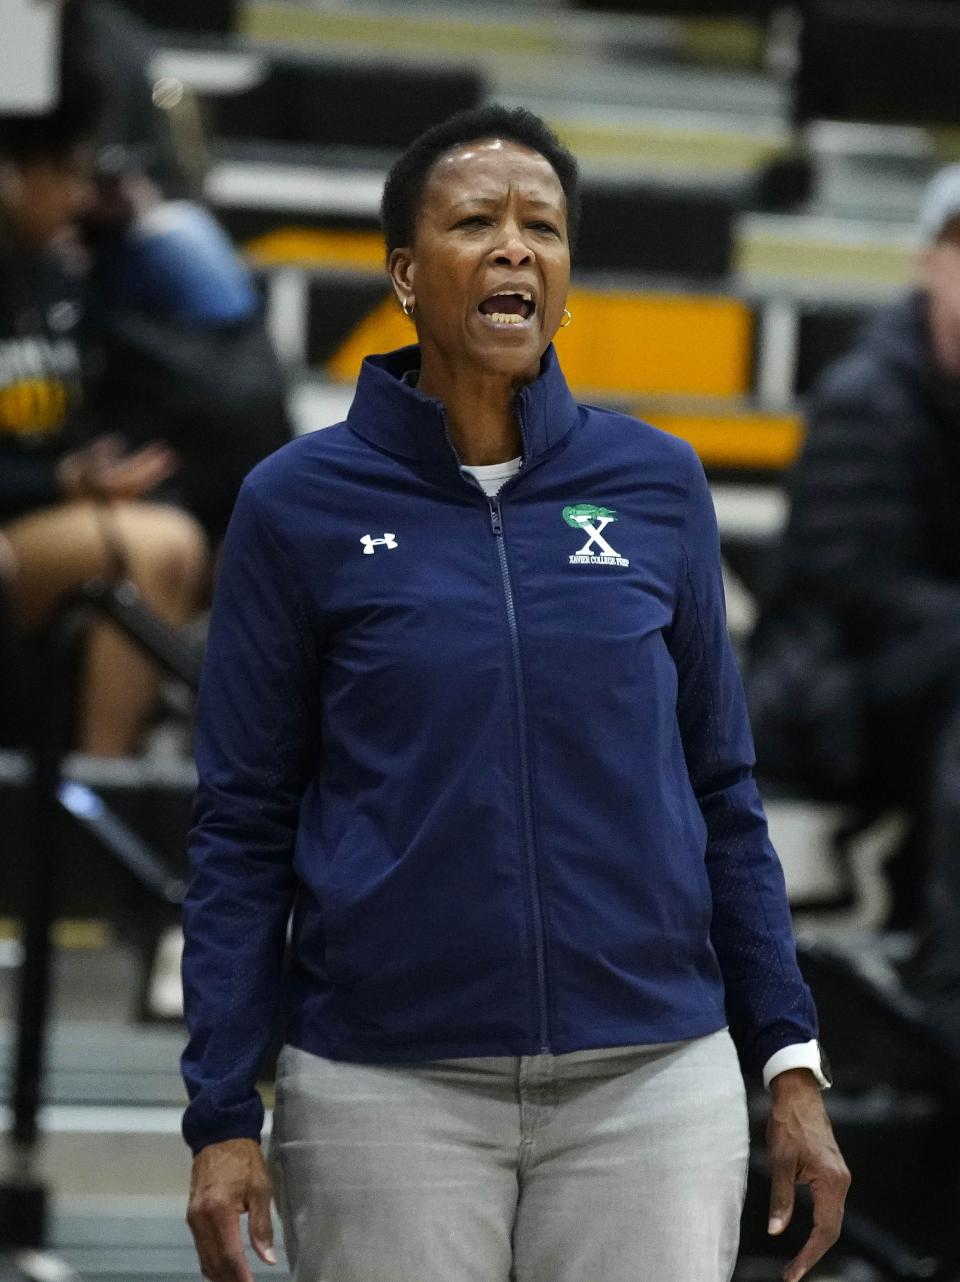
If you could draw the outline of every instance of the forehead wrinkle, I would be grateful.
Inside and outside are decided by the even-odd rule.
[[[502,201],[503,195],[487,196],[478,194],[467,196],[461,199],[451,202],[451,208],[456,209],[462,206],[479,205],[492,206],[499,205]],[[560,208],[560,202],[528,195],[521,192],[520,196],[528,204],[535,207],[552,208]],[[507,191],[508,196],[513,189]]]

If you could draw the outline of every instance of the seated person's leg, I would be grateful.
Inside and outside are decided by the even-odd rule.
[[[16,559],[16,570],[9,588],[20,625],[31,630],[50,620],[59,604],[92,578],[113,574],[113,554],[105,535],[101,517],[92,503],[76,502],[36,512],[9,524],[3,531]],[[115,503],[106,515],[127,558],[128,573],[148,605],[166,622],[179,625],[189,617],[197,598],[208,558],[204,535],[191,517],[174,508],[152,503]],[[122,755],[135,750],[156,693],[156,673],[150,661],[109,623],[98,623],[91,629],[81,692],[78,747],[83,751],[102,756]]]

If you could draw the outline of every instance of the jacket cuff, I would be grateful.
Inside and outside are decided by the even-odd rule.
[[[257,1093],[239,1105],[216,1108],[206,1092],[201,1092],[188,1106],[183,1115],[182,1128],[183,1137],[194,1155],[211,1144],[234,1139],[250,1139],[259,1144],[265,1117],[262,1101]]]

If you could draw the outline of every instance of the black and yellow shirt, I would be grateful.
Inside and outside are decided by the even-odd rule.
[[[0,244],[0,523],[55,502],[61,497],[56,477],[56,462],[69,446],[68,427],[79,409],[82,397],[82,368],[79,335],[82,313],[81,281],[54,251],[30,254]]]

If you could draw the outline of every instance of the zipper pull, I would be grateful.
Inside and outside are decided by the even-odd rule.
[[[494,535],[498,537],[502,536],[502,524],[499,504],[499,500],[496,496],[489,500],[490,504],[491,524]]]

